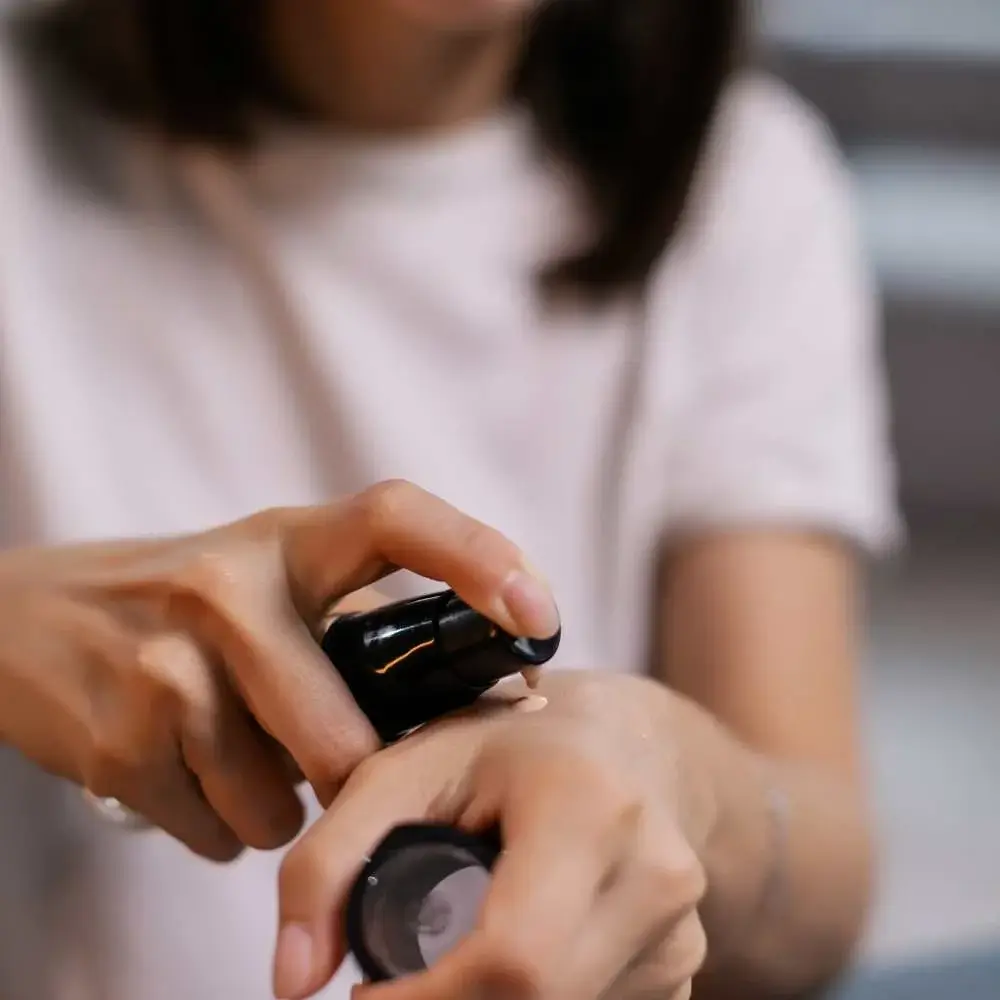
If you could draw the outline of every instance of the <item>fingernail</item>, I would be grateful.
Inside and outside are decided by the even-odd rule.
[[[560,618],[559,613],[548,588],[539,578],[527,569],[513,571],[505,582],[500,595],[500,599],[507,616],[519,625],[519,632],[528,638],[545,639],[554,635],[560,629]]]
[[[274,974],[274,992],[277,1000],[297,1000],[307,992],[311,984],[313,972],[313,940],[308,928],[301,924],[291,923],[283,926],[280,931],[276,950]]]

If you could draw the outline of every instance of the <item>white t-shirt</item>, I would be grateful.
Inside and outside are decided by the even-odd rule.
[[[581,221],[566,178],[538,155],[525,119],[513,111],[443,136],[401,141],[340,140],[275,128],[252,164],[237,166],[207,152],[170,150],[91,118],[49,80],[28,78],[8,50],[0,65],[0,536],[3,545],[184,531],[228,521],[270,505],[314,503],[388,477],[408,477],[512,535],[551,578],[564,618],[562,665],[640,671],[651,603],[648,586],[656,543],[680,530],[762,524],[816,526],[880,549],[897,531],[872,288],[858,250],[847,175],[821,125],[796,99],[765,78],[741,77],[728,91],[683,234],[660,263],[646,300],[592,309],[544,304],[534,282],[539,266],[580,231]],[[274,929],[276,856],[250,855],[228,869],[201,863],[161,836],[129,837],[105,830],[60,798],[52,819],[52,785],[5,761],[3,814],[17,808],[21,826],[0,820],[0,927],[15,928],[0,944],[0,982],[36,973],[39,948],[61,1000],[266,1000]],[[47,995],[36,978],[31,1000]]]

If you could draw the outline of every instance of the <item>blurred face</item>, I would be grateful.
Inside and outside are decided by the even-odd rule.
[[[496,102],[507,86],[508,73],[521,41],[521,24],[544,0],[269,0],[276,50],[293,84],[334,119],[377,124],[425,124],[463,118]]]

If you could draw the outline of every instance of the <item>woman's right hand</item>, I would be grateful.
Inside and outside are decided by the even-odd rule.
[[[411,484],[393,481],[325,507],[267,511],[222,528],[179,538],[10,551],[0,554],[0,736],[48,771],[75,781],[99,797],[114,797],[210,860],[229,861],[245,846],[271,850],[292,840],[302,824],[303,809],[294,787],[301,771],[326,806],[353,769],[379,746],[378,738],[315,640],[333,604],[400,567],[450,584],[468,603],[510,632],[540,638],[554,633],[559,621],[550,592],[531,571],[521,551],[504,536]]]

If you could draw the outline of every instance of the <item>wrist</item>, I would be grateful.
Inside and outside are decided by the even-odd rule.
[[[649,682],[658,692],[648,694],[648,703],[658,715],[655,725],[668,744],[661,749],[670,769],[666,776],[684,834],[709,874],[706,862],[712,857],[724,818],[725,801],[719,777],[720,768],[717,760],[721,743],[718,723],[699,706],[656,682]]]
[[[781,843],[787,826],[786,801],[772,777],[769,762],[740,743],[720,723],[698,705],[672,694],[671,727],[677,741],[679,754],[678,779],[679,808],[684,829],[704,868],[708,890],[700,912],[715,956],[728,950],[735,938],[758,917],[781,890],[783,848]]]

